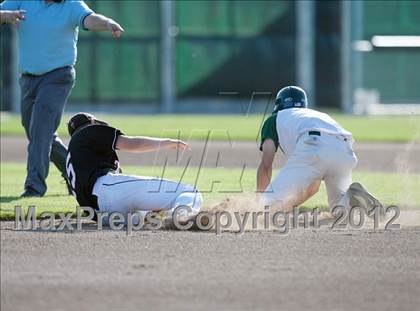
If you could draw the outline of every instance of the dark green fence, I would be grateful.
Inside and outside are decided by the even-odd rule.
[[[220,97],[220,92],[237,92],[239,96],[250,98],[252,92],[274,92],[282,85],[295,83],[295,3],[291,1],[250,1],[246,0],[200,1],[185,0],[175,2],[176,40],[175,54],[176,98]],[[119,1],[86,1],[97,12],[112,17],[124,26],[126,31],[120,39],[114,41],[108,33],[94,33],[81,30],[78,48],[77,83],[71,98],[71,102],[107,102],[111,103],[126,102],[156,102],[160,100],[160,48],[161,32],[160,1],[123,0]],[[363,54],[364,66],[364,88],[379,89],[382,100],[386,102],[420,102],[420,52],[418,48],[405,49],[379,49]],[[318,104],[338,107],[340,96],[340,1],[321,1],[316,3],[316,84]],[[420,1],[364,1],[363,38],[369,41],[373,35],[420,35]],[[3,103],[9,103],[8,87],[10,83],[8,61],[11,51],[6,36],[9,32],[2,27],[1,84],[2,109],[8,108]]]
[[[160,7],[158,1],[86,1],[90,6],[97,12],[113,18],[123,25],[125,32],[121,39],[115,40],[107,33],[80,32],[79,51],[77,67],[77,83],[72,96],[72,101],[87,102],[102,102],[156,100],[159,96],[159,53],[160,31]]]
[[[293,56],[293,28],[293,4],[287,1],[176,1],[175,8],[177,32],[176,41],[176,87],[177,97],[198,97],[219,96],[219,92],[232,91],[248,96],[254,91],[276,90],[280,81],[294,80]],[[79,54],[77,67],[78,81],[72,96],[72,102],[109,102],[152,101],[159,100],[160,94],[160,5],[159,1],[86,1],[95,11],[114,18],[125,28],[126,32],[119,40],[113,40],[109,34],[100,34],[80,31]]]
[[[420,48],[381,48],[364,54],[364,88],[377,89],[381,96],[381,101],[398,103],[405,102],[409,102],[420,103]],[[396,0],[392,1],[364,1],[364,39],[370,40],[372,36],[379,35],[413,35],[420,36],[420,1],[403,1]]]

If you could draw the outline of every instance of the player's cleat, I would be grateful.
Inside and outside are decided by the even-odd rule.
[[[373,196],[363,185],[357,182],[353,182],[348,189],[350,201],[350,206],[353,207],[357,206],[364,209],[368,216],[374,208],[378,208],[382,211],[383,206],[380,201]]]
[[[42,197],[42,195],[32,188],[31,187],[27,187],[23,193],[22,193],[20,197],[23,198],[38,197]]]

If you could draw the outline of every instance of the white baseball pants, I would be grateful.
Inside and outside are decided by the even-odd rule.
[[[124,214],[137,211],[144,211],[143,215],[150,211],[167,211],[166,215],[171,216],[174,209],[179,206],[189,206],[192,210],[192,214],[197,214],[200,210],[202,203],[202,198],[201,193],[192,186],[169,180],[159,178],[140,176],[132,176],[120,174],[109,173],[99,178],[98,178],[94,186],[92,194],[97,195],[99,211],[108,213],[117,212]]]
[[[321,136],[304,134],[299,138],[294,152],[287,161],[282,169],[267,188],[264,194],[263,201],[265,205],[273,205],[287,207],[291,208],[304,197],[309,187],[318,181],[324,180],[326,186],[328,198],[328,202],[330,209],[338,205],[349,207],[349,198],[345,195],[352,180],[352,170],[357,164],[357,159],[352,148],[353,140],[339,135],[334,135],[321,133]]]

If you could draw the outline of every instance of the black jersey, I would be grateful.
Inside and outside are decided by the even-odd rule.
[[[97,179],[101,176],[105,175],[110,172],[121,172],[118,157],[115,151],[115,147],[118,136],[122,134],[118,129],[105,125],[90,125],[73,134],[68,147],[68,153],[66,163],[67,172],[73,192],[80,206],[89,206],[97,209],[97,200],[92,194],[93,187]]]

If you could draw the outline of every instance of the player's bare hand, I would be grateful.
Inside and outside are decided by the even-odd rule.
[[[170,148],[173,149],[178,149],[182,151],[185,150],[191,150],[191,149],[188,144],[180,140],[171,140],[172,143]]]
[[[111,33],[113,38],[119,38],[124,30],[120,25],[113,20],[111,19],[109,19],[107,23],[107,27],[108,29]]]
[[[2,11],[0,17],[1,23],[18,24],[21,20],[25,20],[25,15],[26,11],[22,10],[18,10],[20,11]]]

